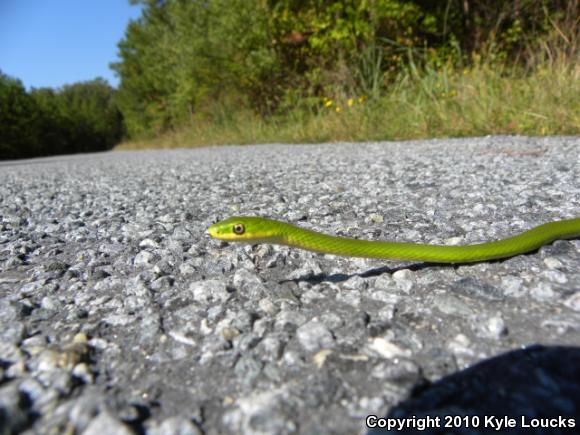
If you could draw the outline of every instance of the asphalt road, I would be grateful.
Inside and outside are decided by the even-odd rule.
[[[117,152],[0,163],[0,433],[167,434],[361,434],[379,421],[396,430],[433,422],[425,433],[478,433],[503,421],[513,433],[546,433],[572,433],[580,422],[580,240],[558,241],[536,252],[501,261],[451,266],[343,258],[300,251],[286,247],[230,245],[210,239],[205,230],[211,223],[234,214],[268,216],[325,232],[360,238],[447,244],[469,244],[505,237],[548,221],[580,216],[580,137],[489,137],[481,138],[390,143],[302,145],[265,145],[166,151]]]

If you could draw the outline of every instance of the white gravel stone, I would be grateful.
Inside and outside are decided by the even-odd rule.
[[[369,339],[368,348],[382,357],[389,359],[399,357],[408,357],[411,355],[411,351],[400,347],[382,337],[377,337],[370,340]]]
[[[297,338],[300,343],[305,350],[311,352],[326,348],[332,348],[334,344],[334,338],[330,330],[322,323],[313,319],[299,327],[296,332]]]

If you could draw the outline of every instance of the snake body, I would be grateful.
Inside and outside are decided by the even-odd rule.
[[[235,216],[209,226],[208,231],[212,237],[229,242],[244,242],[254,244],[265,243],[285,245],[316,252],[343,256],[418,261],[440,263],[466,263],[505,258],[533,251],[558,239],[570,239],[580,237],[580,218],[556,221],[542,224],[517,235],[499,240],[479,244],[454,246],[382,241],[371,241],[332,236],[299,227],[285,222],[259,217],[239,217]]]

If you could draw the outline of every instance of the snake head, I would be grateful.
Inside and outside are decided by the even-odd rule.
[[[276,227],[279,222],[257,217],[246,217],[234,216],[214,224],[208,228],[208,232],[211,237],[221,240],[231,242],[262,243],[274,243],[278,242],[280,230]]]

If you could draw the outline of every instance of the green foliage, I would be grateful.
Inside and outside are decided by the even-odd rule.
[[[119,44],[120,61],[112,65],[120,77],[119,103],[130,137],[158,136],[186,125],[193,128],[208,117],[222,116],[224,104],[229,104],[229,111],[251,111],[263,117],[291,114],[297,107],[316,113],[324,108],[324,98],[345,99],[359,95],[378,99],[395,85],[401,71],[426,67],[441,69],[452,66],[458,69],[483,62],[500,66],[510,63],[530,66],[535,62],[534,48],[543,43],[552,56],[552,34],[559,33],[569,50],[569,57],[577,56],[576,35],[578,27],[578,0],[520,0],[512,2],[497,0],[204,0],[131,0],[142,5],[142,17],[128,26],[125,37]],[[569,23],[562,28],[556,23]]]
[[[116,106],[114,89],[109,86],[103,79],[96,79],[89,82],[77,83],[63,87],[57,94],[56,102],[58,115],[63,127],[63,136],[68,139],[64,152],[85,152],[106,150],[110,148],[120,140],[123,132],[122,118]]]
[[[19,156],[34,153],[38,146],[39,133],[38,124],[38,110],[32,98],[26,92],[25,88],[19,80],[13,79],[0,72],[0,157],[9,158],[15,158]]]
[[[157,134],[191,121],[201,104],[230,92],[244,92],[250,95],[260,91],[269,76],[276,75],[274,58],[268,46],[267,23],[264,11],[258,0],[214,0],[209,2],[174,0],[163,2],[143,0],[143,16],[128,26],[125,37],[119,45],[121,61],[111,66],[121,77],[118,101],[126,122],[128,132],[135,137],[144,134]]]
[[[499,68],[495,65],[482,63],[467,68],[424,66],[406,67],[399,72],[387,90],[374,99],[354,98],[326,100],[322,110],[315,112],[297,108],[281,116],[261,117],[249,111],[228,111],[228,118],[202,120],[194,125],[153,139],[127,142],[120,145],[119,149],[190,147],[213,144],[299,143],[419,139],[437,137],[477,136],[492,134],[518,134],[538,136],[553,135],[580,135],[580,69],[562,63],[524,75],[511,68]]]
[[[114,89],[101,79],[66,86],[59,90],[47,89],[34,89],[28,94],[19,81],[0,74],[0,158],[19,158],[58,154],[106,150],[111,148],[120,141],[123,133],[122,117],[116,105]]]

